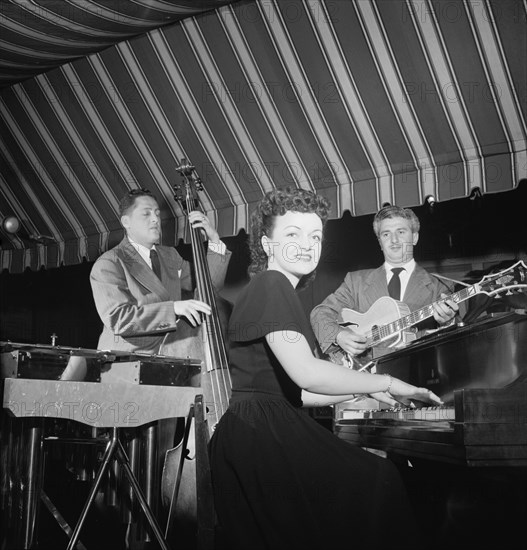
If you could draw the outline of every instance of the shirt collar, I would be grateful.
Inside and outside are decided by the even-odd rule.
[[[395,267],[401,267],[405,270],[404,274],[409,276],[414,270],[416,265],[416,263],[414,258],[413,257],[410,261],[402,265],[394,266],[390,264],[387,262],[384,263],[384,267],[388,277],[392,275],[391,269]]]
[[[137,251],[144,260],[150,265],[150,251],[151,249],[155,250],[156,248],[154,244],[151,248],[149,248],[134,241],[128,237],[128,239],[130,243]]]

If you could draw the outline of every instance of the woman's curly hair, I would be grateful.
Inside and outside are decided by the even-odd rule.
[[[329,216],[330,204],[326,198],[311,191],[296,188],[291,186],[279,188],[267,193],[258,204],[251,216],[249,243],[251,251],[251,264],[248,271],[252,275],[267,269],[268,257],[263,248],[261,241],[262,235],[270,236],[274,227],[276,217],[281,216],[289,212],[316,213],[321,219],[324,226]]]

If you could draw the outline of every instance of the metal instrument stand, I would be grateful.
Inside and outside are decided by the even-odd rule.
[[[66,550],[72,550],[74,549],[81,530],[90,508],[96,497],[99,488],[104,476],[108,470],[112,460],[116,460],[120,463],[137,498],[159,543],[162,550],[170,550],[155,517],[137,480],[130,466],[128,457],[119,439],[119,427],[112,427],[111,437],[109,441],[102,459],[102,463],[98,471],[96,478],[72,535]]]
[[[214,550],[215,544],[215,531],[216,517],[213,498],[212,482],[208,452],[208,445],[210,438],[209,428],[207,423],[203,395],[196,395],[194,404],[190,408],[186,423],[182,444],[183,449],[187,448],[191,426],[193,421],[195,426],[196,477],[197,521],[196,546],[198,550]],[[174,524],[175,506],[178,497],[186,455],[183,451],[180,456],[171,502],[168,514],[165,532],[165,536],[169,541]]]

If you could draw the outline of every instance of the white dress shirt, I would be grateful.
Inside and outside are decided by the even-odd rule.
[[[128,237],[129,242],[132,244],[146,263],[152,270],[152,265],[150,257],[150,249],[134,241]],[[208,248],[212,251],[221,255],[225,255],[226,251],[226,246],[224,242],[220,240],[218,243],[213,243],[210,241],[208,241]],[[181,277],[181,270],[178,270],[178,276]],[[155,250],[155,244],[151,248]]]
[[[150,268],[152,268],[152,265],[150,257],[150,248],[148,248],[134,241],[128,237],[129,242],[131,243],[140,255]],[[151,248],[155,250],[155,245]]]
[[[415,268],[416,264],[415,260],[413,259],[406,263],[402,265],[394,266],[386,262],[384,263],[384,267],[386,271],[387,281],[388,284],[393,274],[391,270],[395,267],[400,267],[404,270],[400,272],[399,276],[401,284],[401,288],[400,301],[404,301],[403,300],[408,283],[410,277]]]

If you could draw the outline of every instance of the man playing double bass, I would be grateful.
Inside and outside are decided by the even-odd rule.
[[[196,299],[182,299],[182,291],[192,291],[191,265],[180,256],[175,248],[160,245],[161,231],[160,209],[157,200],[150,191],[143,189],[133,189],[124,195],[119,204],[120,219],[125,231],[125,236],[119,244],[99,257],[91,270],[90,279],[95,305],[104,326],[98,342],[98,349],[144,353],[156,355],[202,359],[193,353],[200,347],[189,344],[189,340],[199,340],[198,332],[187,329],[201,325],[204,316],[209,316],[212,312],[211,305]],[[193,230],[203,229],[208,239],[206,258],[212,284],[218,291],[223,285],[231,255],[206,216],[202,212],[195,210],[188,213],[188,221]],[[164,451],[171,447],[173,431],[167,430],[167,421],[160,421],[161,428],[159,448],[162,460]]]
[[[91,271],[90,278],[95,305],[104,326],[98,342],[98,349],[137,352],[161,355],[177,356],[181,346],[178,337],[178,322],[181,317],[193,326],[201,324],[202,314],[211,315],[211,306],[197,299],[182,300],[182,291],[192,291],[191,265],[179,255],[175,248],[160,245],[161,229],[160,211],[157,201],[150,191],[136,188],[124,195],[119,204],[119,212],[126,235],[118,245],[98,258]],[[219,290],[223,285],[231,254],[208,219],[202,212],[192,211],[187,215],[192,228],[203,228],[208,238],[207,260],[213,284]],[[158,262],[160,271],[156,276],[155,270]]]

